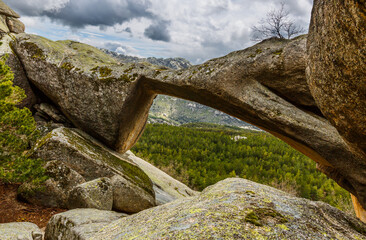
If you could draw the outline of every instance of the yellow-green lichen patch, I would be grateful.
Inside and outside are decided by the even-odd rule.
[[[181,196],[186,197],[186,196],[179,191],[178,187],[173,188],[177,191],[175,192],[178,192]]]
[[[274,55],[278,55],[278,56],[282,54],[283,53],[283,49],[280,49],[271,53]]]
[[[286,225],[282,224],[279,224],[276,226],[286,231],[290,230],[289,229]]]
[[[118,62],[112,57],[100,50],[92,46],[86,44],[73,41],[69,40],[65,40],[67,41],[57,41],[59,44],[70,49],[71,52],[72,50],[72,56],[75,62],[79,62],[83,64],[85,66],[95,66],[96,64],[101,65],[118,65]],[[80,67],[82,66],[77,66]]]
[[[136,67],[135,64],[133,64],[128,68],[127,68],[122,72],[127,73],[131,73],[134,68]]]
[[[100,74],[98,75],[102,78],[106,78],[112,75],[112,69],[111,69],[106,66],[100,66],[102,67],[97,66],[89,70],[93,73],[91,74]]]
[[[157,68],[159,69],[155,69],[155,71],[159,71],[160,72],[168,70],[168,68]]]
[[[255,212],[254,211],[250,211],[252,212],[249,212],[246,216],[244,220],[245,220],[245,222],[251,223],[257,226],[263,226],[263,225],[259,219],[259,218]]]
[[[130,74],[122,74],[120,77],[115,79],[115,80],[119,81],[130,82],[134,81],[138,78],[138,74],[128,75]]]
[[[24,42],[23,44],[22,42],[22,47],[24,47],[30,54],[33,59],[38,59],[45,60],[46,58],[45,54],[44,56],[44,52],[40,47],[39,49],[38,45],[32,42]]]
[[[215,70],[210,68],[210,67],[208,67],[205,72],[207,74],[205,75],[209,75]]]
[[[72,71],[70,70],[74,69],[74,67],[71,63],[67,62],[66,62],[62,64],[61,67],[62,68],[68,71]]]
[[[260,49],[256,49],[256,54],[259,54],[263,52],[262,49],[258,48]]]
[[[269,217],[272,221],[270,222],[282,223],[280,224],[286,223],[289,221],[280,213],[273,209],[269,208],[256,208],[251,211],[246,215],[245,220],[245,221],[253,224],[257,226],[262,226],[268,223]]]
[[[110,153],[105,149],[97,145],[90,140],[82,137],[76,133],[75,133],[69,129],[64,129],[65,134],[71,142],[72,146],[78,147],[78,150],[83,152],[93,157],[97,156],[101,160],[111,166],[122,172],[128,179],[144,189],[148,192],[152,193],[151,185],[151,181],[147,175],[137,166],[127,162],[121,159]]]
[[[100,76],[103,78],[110,76],[112,74],[112,70],[110,68],[103,66],[105,67],[100,67],[99,70]]]
[[[23,42],[21,42],[20,46],[25,49],[31,54],[33,59],[34,58],[44,60],[48,58],[53,60],[55,64],[59,64],[66,57],[67,47],[66,47],[61,44],[57,42],[52,41],[46,38],[34,35],[26,35],[30,38]]]
[[[75,153],[77,152],[84,157],[94,159],[103,163],[117,170],[123,174],[125,178],[143,189],[148,193],[153,194],[152,185],[151,181],[147,175],[137,166],[126,161],[121,158],[119,158],[110,152],[105,148],[102,147],[97,144],[89,137],[82,136],[74,131],[66,128],[57,129],[48,134],[37,143],[35,150],[41,149],[45,144],[48,152],[50,146],[55,152],[57,148],[60,151],[67,152],[66,148],[70,148],[69,151]],[[67,142],[67,146],[63,145]],[[59,140],[56,139],[63,139]]]
[[[157,70],[155,70],[154,77],[157,77],[160,73],[161,75],[161,71]]]

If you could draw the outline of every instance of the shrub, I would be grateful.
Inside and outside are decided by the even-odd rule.
[[[16,86],[13,86],[13,82],[14,76],[10,69],[5,63],[7,56],[5,56],[0,58],[0,181],[8,183],[18,183],[28,181],[36,182],[38,183],[44,181],[46,178],[43,167],[43,161],[39,159],[32,159],[27,156],[31,143],[35,141],[38,135],[36,128],[36,124],[29,109],[25,108],[20,109],[15,105],[25,98],[24,90]]]

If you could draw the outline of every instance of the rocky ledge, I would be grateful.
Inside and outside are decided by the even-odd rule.
[[[170,203],[149,209],[133,215],[118,219],[108,224],[102,224],[98,227],[93,229],[93,234],[86,234],[90,229],[78,230],[79,240],[90,239],[96,240],[121,239],[313,239],[366,239],[366,225],[354,218],[323,202],[316,202],[294,197],[274,188],[237,178],[227,179],[205,189],[201,194],[194,197],[180,199]],[[46,231],[46,239],[68,239],[66,233],[72,231],[76,226],[68,223],[77,221],[82,216],[87,216],[83,210],[79,210],[78,214],[62,213],[53,217],[48,224]],[[61,218],[66,220],[60,222]]]

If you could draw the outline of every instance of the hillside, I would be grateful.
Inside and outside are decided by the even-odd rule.
[[[152,124],[148,125],[140,140],[132,150],[139,156],[149,161],[192,188],[202,190],[207,187],[229,177],[241,177],[249,180],[279,188],[294,195],[314,200],[320,200],[346,211],[351,209],[351,200],[348,192],[340,187],[332,180],[316,170],[316,165],[312,160],[295,150],[285,143],[267,133],[242,129],[240,128],[201,123],[199,124],[188,124],[178,127],[159,124]]]
[[[193,102],[185,100],[163,95],[159,95],[154,101],[149,113],[149,123],[162,123],[170,125],[179,125],[189,123],[200,123],[198,122],[234,126],[241,127],[251,129],[258,129],[251,125],[240,120],[236,118],[226,114],[222,112],[200,104]]]

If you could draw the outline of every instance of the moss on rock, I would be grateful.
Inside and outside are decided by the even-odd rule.
[[[104,177],[104,173],[107,177],[111,177],[116,174],[120,174],[130,181],[143,189],[150,194],[154,194],[152,187],[152,183],[148,176],[137,166],[133,162],[128,162],[103,146],[95,140],[85,135],[81,135],[73,130],[65,128],[60,128],[54,130],[41,139],[37,144],[33,154],[37,156],[42,156],[46,160],[61,160],[69,163],[70,166],[75,166],[75,170],[79,169],[84,177],[88,180],[92,180],[93,178]],[[88,162],[90,166],[86,165]]]
[[[95,240],[120,239],[294,239],[298,237],[302,239],[361,239],[366,237],[353,228],[353,224],[363,224],[355,219],[326,204],[293,197],[273,188],[241,179],[227,179],[207,188],[198,196],[179,200],[151,209],[138,213],[127,218],[118,220],[103,228],[91,238]],[[263,202],[263,198],[270,198],[271,203]],[[341,230],[333,227],[338,225],[343,226]],[[255,192],[255,197],[251,194],[247,192]],[[362,229],[366,229],[365,225],[360,225]]]

